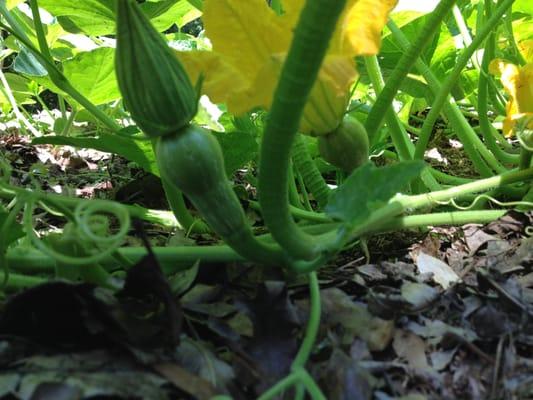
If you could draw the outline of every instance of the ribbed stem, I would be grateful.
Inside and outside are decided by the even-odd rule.
[[[515,155],[507,153],[500,148],[496,142],[492,132],[493,128],[488,117],[489,79],[489,73],[488,68],[491,61],[494,57],[496,39],[493,28],[486,41],[481,67],[478,85],[478,111],[481,133],[490,151],[501,161],[505,163],[511,163],[516,164],[519,160],[519,155]],[[485,11],[490,17],[490,1],[485,1],[486,6]],[[509,8],[512,4],[512,2],[508,6]]]
[[[461,113],[456,104],[448,101],[444,106],[444,111],[456,134],[463,144],[465,151],[479,173],[483,176],[487,177],[493,175],[491,169],[487,166],[486,162],[499,173],[505,170],[486,147],[474,131],[468,122]],[[438,95],[441,89],[441,84],[427,65],[420,59],[416,59],[415,66],[419,72],[426,80],[434,96]],[[407,50],[409,47],[409,43],[405,36],[397,26],[392,21],[388,21],[388,26],[401,48]]]
[[[326,206],[331,189],[327,185],[316,165],[310,155],[304,140],[300,135],[297,135],[295,139],[292,156],[295,165],[299,173],[300,173],[307,188],[317,202],[320,209],[324,208]]]
[[[288,172],[291,150],[299,125],[305,104],[317,76],[338,18],[347,0],[308,0],[304,7],[295,31],[292,44],[281,72],[280,80],[276,89],[270,115],[263,135],[259,168],[259,199],[266,224],[276,241],[294,258],[310,260],[318,256],[321,243],[317,242],[314,237],[303,232],[295,223],[290,213],[288,199]]]
[[[497,24],[499,24],[502,16],[511,6],[515,0],[504,0],[489,20],[484,24],[468,47],[463,51],[456,61],[456,65],[443,83],[432,104],[430,110],[423,124],[416,146],[414,158],[422,159],[424,155],[425,150],[430,139],[433,128],[446,102],[450,101],[449,95],[453,87],[456,83],[461,73],[473,55]]]
[[[384,88],[378,97],[367,119],[365,126],[369,135],[372,144],[373,138],[385,118],[386,110],[390,109],[392,102],[404,79],[422,52],[429,43],[440,28],[443,19],[455,3],[455,0],[441,0],[435,9],[430,15],[425,25],[415,41],[410,44],[398,62],[396,67],[389,78]]]

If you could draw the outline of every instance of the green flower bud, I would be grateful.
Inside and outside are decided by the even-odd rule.
[[[124,104],[137,124],[148,136],[153,137],[163,136],[177,131],[187,125],[197,112],[198,96],[186,72],[161,35],[155,29],[134,0],[118,0],[117,21],[116,72],[118,84],[123,97]]]

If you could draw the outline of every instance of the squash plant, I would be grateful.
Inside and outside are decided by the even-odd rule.
[[[114,288],[108,266],[134,262],[146,254],[143,248],[122,247],[132,217],[214,235],[223,240],[223,245],[153,248],[158,259],[172,269],[186,268],[196,261],[246,260],[308,276],[312,311],[304,338],[290,374],[259,398],[270,399],[294,384],[300,399],[306,390],[314,400],[326,398],[304,368],[318,331],[320,308],[317,270],[348,246],[375,233],[411,227],[491,221],[504,214],[507,206],[531,207],[533,169],[531,165],[533,100],[532,85],[532,42],[527,29],[512,31],[517,20],[529,27],[528,2],[511,0],[467,2],[440,0],[433,11],[421,16],[407,13],[387,18],[397,1],[325,0],[246,1],[228,0],[137,2],[133,0],[89,1],[77,11],[72,0],[29,0],[29,17],[14,6],[19,2],[0,2],[1,26],[10,35],[4,43],[6,54],[16,54],[19,75],[58,93],[63,112],[60,135],[35,138],[34,143],[71,144],[117,153],[160,175],[173,215],[108,201],[83,200],[24,189],[10,183],[10,165],[1,160],[0,197],[10,201],[8,208],[0,208],[0,261],[6,273],[5,287],[12,290],[41,283],[48,278],[23,273],[33,268]],[[228,150],[246,137],[260,140],[257,178],[258,203],[250,202],[261,214],[270,234],[256,236],[227,175],[232,153]],[[474,167],[477,177],[467,178],[450,175],[427,166],[423,158],[439,115],[443,117]],[[192,39],[195,51],[172,50],[161,33],[177,19],[201,15],[213,49]],[[115,34],[116,50],[104,48],[64,57],[65,50],[54,35],[54,30],[78,30],[90,36]],[[228,110],[237,139],[224,148],[226,137],[211,131],[218,121],[201,119],[206,107],[199,100],[202,93]],[[91,85],[112,88],[106,93],[94,93],[88,85],[75,85],[74,61],[88,69],[96,59],[111,72]],[[37,206],[67,219],[63,236],[52,234],[41,237],[34,228],[34,211]],[[77,113],[85,113],[98,127],[100,135],[86,139],[67,135]],[[403,118],[417,101],[429,110],[419,130]],[[59,23],[42,24],[39,5],[58,17]],[[503,133],[519,139],[510,142],[495,128],[489,115],[503,120]],[[18,108],[6,76],[1,79],[12,109]],[[459,30],[463,47],[455,48],[449,29]],[[334,190],[326,183],[324,169],[338,177]],[[368,157],[386,156],[388,166],[376,167]],[[498,210],[476,207],[479,202],[499,204]],[[91,25],[91,2],[101,16]],[[143,133],[121,124],[129,117]],[[184,198],[188,199],[200,216],[194,218]],[[466,118],[475,111],[479,128]],[[12,245],[25,236],[29,247]],[[24,214],[22,230],[15,222],[20,213]],[[110,216],[114,217],[119,228],[111,229]],[[266,114],[264,125],[253,118]],[[405,104],[399,113],[395,107],[401,99]],[[476,27],[474,37],[467,28],[468,23]],[[67,116],[65,104],[70,104],[72,112]],[[434,208],[436,212],[416,213]]]

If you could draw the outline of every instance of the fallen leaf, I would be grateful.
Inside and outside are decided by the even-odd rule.
[[[421,252],[418,256],[416,262],[418,268],[421,274],[428,273],[432,273],[434,281],[443,287],[443,289],[447,289],[451,284],[460,280],[459,276],[445,263],[437,258],[433,257]]]

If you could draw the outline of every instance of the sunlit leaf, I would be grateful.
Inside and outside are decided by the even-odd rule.
[[[75,88],[91,101],[95,104],[103,104],[120,98],[120,94],[118,88],[115,75],[114,60],[114,49],[105,47],[101,47],[92,51],[80,53],[74,58],[63,63],[63,70],[65,76]]]

